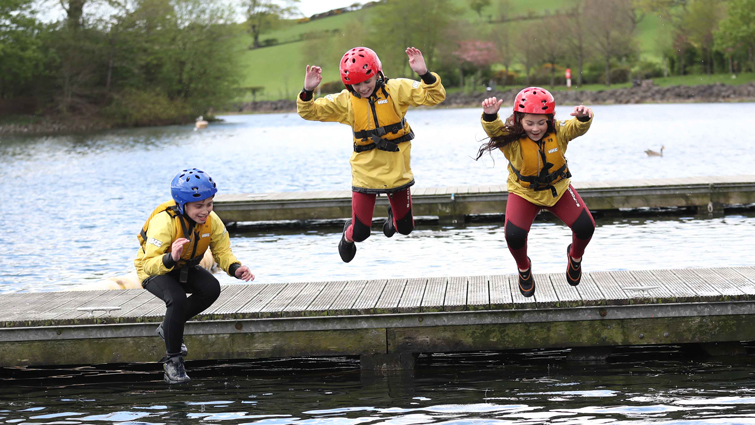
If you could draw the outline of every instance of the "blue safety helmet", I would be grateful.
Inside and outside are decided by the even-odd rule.
[[[207,173],[195,168],[185,169],[175,176],[171,183],[171,194],[178,207],[180,214],[184,213],[184,207],[187,202],[194,202],[203,200],[214,196],[217,192],[217,185]]]

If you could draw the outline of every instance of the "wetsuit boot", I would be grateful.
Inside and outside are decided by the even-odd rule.
[[[571,257],[570,253],[571,243],[567,248],[568,265],[567,268],[567,282],[572,286],[576,286],[580,284],[582,274],[581,265],[581,260],[578,262]]]
[[[182,341],[180,351],[180,355],[184,357],[188,356],[188,350],[183,340]],[[158,327],[156,331],[160,338],[164,341],[165,341],[163,326],[162,322]]]
[[[534,295],[535,291],[535,284],[531,269],[532,269],[531,261],[528,256],[529,265],[528,269],[523,272],[518,270],[519,280],[519,287],[521,294],[525,297],[530,297]]]
[[[388,216],[383,226],[383,232],[386,237],[390,238],[396,233],[396,229],[393,221],[394,217],[393,216],[392,209],[389,205],[387,210]]]
[[[342,236],[338,246],[339,254],[343,262],[349,263],[354,257],[356,253],[356,246],[354,242],[347,242],[345,237],[345,233],[349,226],[351,225],[352,221],[350,218],[345,224]]]
[[[190,382],[190,377],[186,374],[183,357],[179,356],[173,356],[165,359],[164,364],[164,381],[169,384],[180,384]]]

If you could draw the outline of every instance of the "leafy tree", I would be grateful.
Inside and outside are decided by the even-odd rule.
[[[572,0],[567,11],[567,15],[563,21],[563,24],[565,32],[563,38],[568,48],[567,56],[574,58],[577,63],[577,79],[576,84],[579,88],[583,83],[583,74],[584,64],[590,55],[590,50],[588,47],[588,42],[589,36],[586,22],[585,21],[585,0]]]
[[[476,12],[481,19],[482,17],[482,10],[486,7],[490,6],[491,1],[489,0],[467,0],[468,4],[469,4],[470,8]]]
[[[280,19],[290,17],[300,13],[295,4],[300,0],[283,0],[283,4],[281,2],[273,0],[246,0],[247,10],[247,22],[249,26],[249,31],[253,38],[253,42],[252,49],[260,48],[259,35],[274,28],[280,23]]]
[[[720,23],[718,31],[715,34],[715,45],[722,49],[729,49],[730,52],[741,51],[746,57],[749,63],[751,71],[755,71],[755,0],[729,0],[727,8],[727,14]]]
[[[477,40],[467,40],[458,42],[458,48],[454,53],[459,62],[461,75],[461,87],[464,87],[464,77],[465,71],[471,71],[472,85],[474,88],[476,79],[484,74],[489,72],[491,65],[499,60],[497,49],[493,42]]]
[[[41,42],[37,34],[41,27],[32,14],[31,5],[32,0],[4,0],[0,5],[0,99],[13,97],[31,91],[34,80],[38,75],[38,70],[44,59]]]
[[[539,28],[539,36],[535,42],[541,52],[541,58],[550,68],[550,83],[551,89],[555,84],[555,73],[556,63],[565,56],[563,40],[567,36],[566,27],[560,24],[561,18],[556,16],[552,16],[544,18],[542,23]]]
[[[611,59],[629,55],[633,49],[633,38],[638,20],[637,20],[631,0],[586,0],[585,15],[591,38],[594,47],[605,63],[605,75],[606,85],[610,86]]]
[[[690,40],[702,53],[705,66],[705,71],[709,74],[715,73],[714,66],[713,56],[714,42],[714,34],[718,27],[718,23],[723,17],[723,9],[720,0],[695,0],[690,2],[684,20],[684,25]]]
[[[509,11],[511,7],[510,0],[499,0],[498,8],[499,14],[498,24],[495,24],[490,33],[490,38],[497,48],[501,63],[504,67],[507,77],[509,74],[509,70],[516,57],[516,50],[513,45],[513,41],[508,21],[509,15]]]

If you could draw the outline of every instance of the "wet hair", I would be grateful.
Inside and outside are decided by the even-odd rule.
[[[475,160],[479,160],[486,152],[490,152],[503,147],[514,141],[518,140],[527,135],[521,123],[521,121],[525,113],[519,112],[515,112],[507,118],[504,124],[504,134],[497,136],[491,137],[484,143],[480,147]],[[554,114],[544,114],[547,118],[547,130],[543,138],[549,133],[555,133],[554,123]]]

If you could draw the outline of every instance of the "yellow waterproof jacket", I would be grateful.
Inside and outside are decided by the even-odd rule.
[[[177,239],[185,236],[178,217],[173,217],[167,210],[154,214],[148,222],[144,242],[140,248],[134,262],[140,283],[150,276],[166,274],[179,267],[187,260],[193,258],[201,258],[208,246],[211,250],[213,257],[220,267],[230,275],[229,268],[233,263],[240,263],[232,253],[230,245],[230,238],[222,221],[215,212],[211,212],[205,224],[201,225],[197,224],[187,238],[192,242],[185,245],[181,260],[176,266],[167,269],[163,262],[163,256],[170,251],[172,243]],[[159,210],[175,204],[172,200],[160,205]]]
[[[540,155],[537,149],[531,148],[537,144],[525,136],[524,138],[510,143],[500,149],[510,164],[508,168],[509,173],[507,183],[507,191],[521,197],[538,206],[549,207],[555,205],[567,189],[570,183],[570,178],[562,178],[552,184],[557,194],[554,196],[551,190],[535,190],[526,182],[520,181],[512,167],[519,171],[526,170],[532,168],[530,164],[537,163],[538,158],[531,158],[532,155]],[[554,146],[548,149],[550,155],[560,155],[566,163],[565,154],[569,141],[586,133],[590,127],[592,120],[581,122],[576,117],[566,121],[556,121],[555,126],[555,135],[549,134],[543,137],[555,137],[555,141],[550,141]],[[498,118],[494,121],[490,122],[481,119],[484,130],[490,138],[505,134],[505,128],[502,119]],[[548,161],[560,164],[560,161]]]
[[[353,151],[350,161],[352,172],[352,190],[365,193],[389,193],[405,189],[413,185],[414,180],[410,165],[411,141],[398,143],[398,152],[375,149],[359,152]],[[354,132],[377,128],[374,118],[362,115],[372,112],[367,99],[352,98],[351,93],[345,89],[341,92],[321,98],[304,101],[297,97],[297,109],[300,116],[307,120],[316,121],[339,122],[350,126]],[[409,106],[432,106],[441,103],[445,98],[446,94],[439,75],[433,73],[437,81],[431,84],[402,78],[390,79],[386,82],[385,89],[388,94],[387,99],[380,88],[375,92],[383,108],[390,105],[392,112],[383,117],[379,111],[377,127],[393,124],[396,118],[403,119]],[[399,135],[386,135],[386,139],[410,133],[411,129],[406,122]],[[352,141],[357,145],[366,145],[372,141],[356,138]],[[359,116],[355,118],[355,109],[353,105],[357,105]]]

